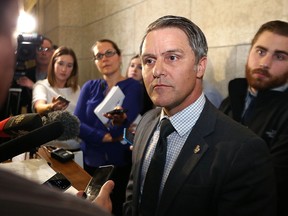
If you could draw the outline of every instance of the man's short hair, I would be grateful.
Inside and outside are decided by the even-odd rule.
[[[252,45],[251,47],[255,44],[259,37],[263,32],[268,31],[276,34],[279,35],[283,36],[288,37],[288,23],[283,21],[277,20],[273,20],[275,21],[270,21],[263,24],[259,29],[252,40],[251,45]]]
[[[196,63],[198,63],[200,59],[206,56],[208,51],[208,47],[205,35],[204,34],[200,28],[190,20],[184,17],[178,16],[168,15],[160,18],[155,21],[149,25],[143,38],[140,47],[140,56],[142,53],[142,47],[145,39],[148,33],[154,30],[165,28],[170,28],[172,27],[177,28],[181,30],[187,35],[189,43],[195,55],[196,59]]]

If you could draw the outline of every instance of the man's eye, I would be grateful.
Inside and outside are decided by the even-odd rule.
[[[262,50],[257,50],[257,53],[262,56],[263,55],[266,53]]]
[[[179,59],[175,56],[170,56],[169,59],[173,61]]]
[[[285,53],[275,53],[274,57],[275,55],[274,59],[275,58],[280,61],[288,61],[288,55]]]
[[[151,59],[145,59],[144,62],[144,64],[148,64],[148,65],[153,63],[155,61]]]

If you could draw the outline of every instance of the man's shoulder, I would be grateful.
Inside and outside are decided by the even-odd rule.
[[[236,78],[232,80],[231,80],[228,85],[228,88],[229,96],[235,96],[242,95],[244,94],[245,96],[248,88],[248,83],[246,79],[247,78]]]
[[[232,141],[236,139],[244,139],[248,137],[253,137],[257,135],[246,127],[237,122],[227,115],[213,107],[206,105],[203,111],[203,113],[201,118],[202,124],[202,129],[211,127],[210,131],[211,130],[214,131],[217,136],[219,136],[218,135],[224,139],[230,140]],[[207,125],[207,122],[209,122],[209,125]]]

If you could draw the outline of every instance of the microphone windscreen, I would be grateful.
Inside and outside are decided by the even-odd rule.
[[[2,162],[9,159],[22,153],[27,152],[36,147],[38,147],[50,141],[54,140],[60,136],[63,132],[64,128],[60,122],[55,121],[55,122],[45,125],[28,133],[24,135],[11,140],[0,145],[0,162]]]
[[[59,137],[56,139],[62,141],[72,139],[74,139],[78,137],[80,130],[80,122],[77,116],[76,117],[73,113],[66,111],[53,111],[55,112],[50,112],[45,116],[42,117],[43,124],[45,125],[52,122],[59,121],[63,125],[64,129],[63,134]]]
[[[23,135],[42,126],[43,126],[42,119],[40,115],[36,113],[30,113],[26,114],[22,114],[10,117],[2,121],[1,122],[1,126],[3,121],[4,125],[0,127],[1,132],[3,138],[5,134],[6,136],[4,137],[14,137]]]

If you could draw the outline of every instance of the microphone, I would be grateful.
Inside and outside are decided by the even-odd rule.
[[[54,112],[50,112],[41,118],[44,125],[57,121],[61,122],[62,125],[64,130],[63,131],[62,135],[57,138],[56,140],[63,141],[77,138],[80,132],[80,122],[78,118],[73,113],[66,111],[52,111]]]
[[[27,152],[34,148],[38,147],[50,141],[54,140],[59,137],[63,133],[64,129],[63,124],[58,121],[56,121],[45,125],[26,134],[18,137],[7,142],[1,144],[0,147],[0,162],[2,162],[12,158],[13,157],[22,153]]]
[[[57,137],[57,140],[62,141],[76,138],[79,134],[80,130],[80,122],[78,118],[70,112],[66,111],[56,111],[48,113],[46,116],[41,117],[39,114],[35,113],[22,114],[20,115],[10,117],[0,122],[0,137],[6,138],[11,137],[13,138],[27,134],[29,132],[48,124],[56,121],[61,123],[63,128],[61,136]]]
[[[22,114],[10,117],[1,121],[0,124],[0,137],[8,138],[9,137],[14,137],[26,134],[26,133],[42,126],[43,126],[42,120],[40,115],[36,113],[31,113],[27,114]]]

